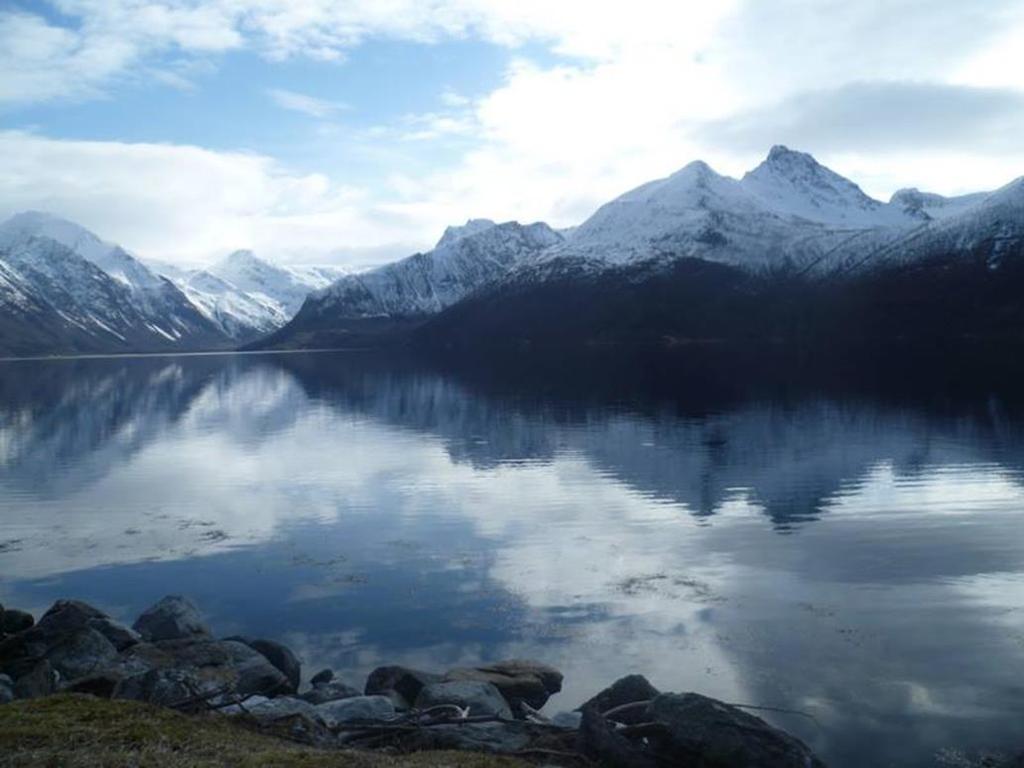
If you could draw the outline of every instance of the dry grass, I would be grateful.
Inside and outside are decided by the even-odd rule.
[[[526,762],[474,753],[427,752],[406,756],[394,756],[354,751],[330,751],[301,746],[246,730],[224,716],[190,716],[134,702],[103,700],[81,695],[62,695],[0,706],[0,766],[51,766],[63,768],[130,768],[209,768],[225,766],[244,768],[301,768],[494,768],[527,768]]]

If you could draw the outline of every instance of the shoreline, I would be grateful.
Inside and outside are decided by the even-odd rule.
[[[363,684],[339,679],[331,669],[318,670],[305,684],[301,660],[286,646],[276,640],[236,636],[218,638],[205,623],[197,606],[182,596],[167,596],[142,613],[130,628],[97,608],[78,600],[59,600],[37,620],[26,612],[0,605],[0,718],[70,710],[94,718],[111,707],[141,705],[151,709],[125,710],[127,717],[163,711],[198,717],[197,726],[211,718],[327,753],[342,751],[394,755],[443,751],[520,758],[549,765],[605,765],[632,768],[689,764],[733,768],[826,768],[801,740],[772,726],[750,711],[764,708],[729,704],[695,693],[663,693],[642,675],[625,675],[571,712],[544,713],[549,698],[562,689],[563,673],[537,660],[509,659],[445,670],[427,671],[394,665],[375,668]]]

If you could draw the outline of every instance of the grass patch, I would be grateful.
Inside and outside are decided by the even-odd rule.
[[[0,766],[50,766],[66,768],[104,767],[109,768],[210,768],[224,766],[243,768],[342,768],[526,768],[527,762],[475,753],[450,752],[424,752],[403,757],[370,752],[327,750],[305,747],[248,730],[226,717],[211,715],[188,716],[170,710],[128,701],[109,701],[83,695],[66,694],[0,706]]]

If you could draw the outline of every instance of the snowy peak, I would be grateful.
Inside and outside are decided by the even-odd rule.
[[[767,158],[758,167],[744,175],[741,183],[744,189],[759,199],[764,206],[781,216],[797,218],[828,225],[858,229],[879,226],[907,225],[910,217],[900,209],[890,207],[866,195],[858,185],[817,162],[812,155],[777,145],[771,149]]]
[[[248,249],[234,251],[207,269],[181,273],[174,277],[175,282],[186,294],[191,302],[230,337],[239,340],[251,339],[255,335],[269,332],[281,327],[296,313],[310,292],[324,288],[345,273],[334,267],[315,267],[281,266],[265,261]]]
[[[462,238],[476,234],[496,226],[496,223],[489,219],[480,218],[468,220],[465,225],[459,226],[448,226],[434,248],[440,248],[444,246],[449,245]]]
[[[947,197],[934,193],[924,192],[916,188],[905,188],[899,190],[892,195],[889,205],[924,221],[942,219],[962,213],[983,200],[987,197],[987,193],[978,193],[952,197]]]
[[[27,211],[14,215],[0,226],[0,243],[9,245],[32,238],[45,238],[56,242],[97,266],[120,283],[135,291],[149,291],[160,290],[164,281],[143,263],[119,246],[105,241],[81,225],[45,212]]]
[[[0,243],[7,245],[34,237],[47,238],[57,242],[88,260],[95,262],[104,259],[117,247],[112,244],[105,242],[85,228],[71,221],[41,211],[26,211],[14,215],[0,225]]]
[[[311,316],[323,317],[327,312],[335,319],[355,319],[420,316],[438,312],[485,286],[494,283],[530,258],[563,240],[562,236],[543,223],[524,225],[515,222],[497,223],[473,220],[463,227],[449,227],[434,250],[413,255],[395,263],[362,273],[345,276],[326,289],[313,294],[294,322],[300,326]]]

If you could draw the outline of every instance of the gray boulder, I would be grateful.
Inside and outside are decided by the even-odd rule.
[[[371,695],[349,698],[320,704],[315,707],[318,714],[328,726],[334,726],[340,723],[367,720],[383,720],[393,717],[396,711],[392,702],[387,696]]]
[[[398,705],[407,708],[414,702],[425,685],[442,681],[444,676],[437,674],[400,666],[384,666],[376,669],[371,672],[365,684],[364,693],[368,695],[384,695],[397,694],[399,698]]]
[[[226,641],[221,644],[228,653],[229,663],[237,674],[237,680],[234,685],[235,693],[242,696],[257,694],[272,696],[291,691],[291,686],[285,675],[261,653],[243,643],[235,641]]]
[[[651,701],[661,693],[642,675],[629,675],[618,680],[583,704],[577,711],[581,711],[588,707],[594,707],[599,713],[604,714],[624,705]],[[633,724],[644,722],[646,718],[646,707],[636,707],[614,714],[611,719],[622,724]]]
[[[415,701],[415,707],[419,710],[441,705],[454,705],[468,709],[471,716],[491,716],[512,719],[512,712],[507,702],[496,687],[492,683],[473,681],[453,681],[430,684],[424,687]]]
[[[118,682],[112,693],[112,698],[142,701],[161,706],[200,711],[203,707],[203,700],[212,699],[225,691],[221,681],[214,676],[193,669],[181,668],[157,668],[136,676],[125,678]]]
[[[14,696],[18,699],[31,699],[49,695],[56,690],[56,674],[46,659],[35,662],[24,674],[16,678],[14,688]]]
[[[121,654],[109,670],[124,677],[114,693],[114,698],[127,698],[161,704],[217,694],[228,696],[273,695],[287,689],[287,679],[261,654],[243,643],[232,641],[218,641],[201,637],[137,644]]]
[[[301,663],[292,651],[281,643],[269,640],[244,638],[228,638],[242,642],[261,654],[284,675],[288,683],[286,692],[291,693],[297,692],[301,679]]]
[[[201,618],[198,610],[195,605],[182,596],[167,596],[145,611],[136,621],[132,628],[146,641],[174,640],[210,636],[209,630]]]
[[[6,609],[2,616],[2,626],[0,628],[4,634],[13,635],[26,630],[32,627],[34,623],[34,619],[31,613],[15,609]]]
[[[90,644],[99,662],[109,657],[109,650],[103,643],[88,635],[90,621],[103,621],[106,617],[95,608],[79,601],[59,600],[37,622],[0,642],[0,668],[9,671],[22,660],[40,658],[55,653],[55,659],[62,659],[69,654],[79,657],[88,657],[89,649],[82,647],[82,643]],[[54,665],[64,677],[77,676],[81,669],[70,669],[80,662],[73,659],[68,662],[69,669],[63,669],[64,663]],[[22,625],[27,624],[29,620],[23,620]]]
[[[445,681],[474,681],[492,683],[498,690],[518,715],[520,701],[525,702],[534,709],[541,709],[553,693],[559,692],[562,687],[563,675],[555,668],[538,662],[526,660],[506,660],[483,666],[472,668],[459,668],[449,671],[445,676]]]
[[[40,618],[36,625],[39,630],[49,637],[59,637],[85,628],[89,619],[97,619],[106,618],[106,614],[92,606],[82,601],[61,599],[55,602]]]
[[[314,685],[311,689],[300,694],[299,698],[315,705],[364,695],[356,689],[339,680],[332,680]]]
[[[108,617],[101,617],[97,618],[90,618],[87,622],[87,626],[102,634],[119,652],[141,642],[141,636],[129,627]]]
[[[85,627],[74,631],[67,635],[48,650],[45,657],[63,680],[72,681],[87,676],[105,668],[114,662],[117,657],[117,650],[103,635],[91,628]]]
[[[735,707],[695,693],[680,694],[663,694],[654,699],[649,709],[650,719],[665,726],[667,734],[667,747],[673,755],[686,756],[700,764],[736,768],[755,765],[764,768],[824,768],[822,764],[800,740],[769,725],[759,718]]]

